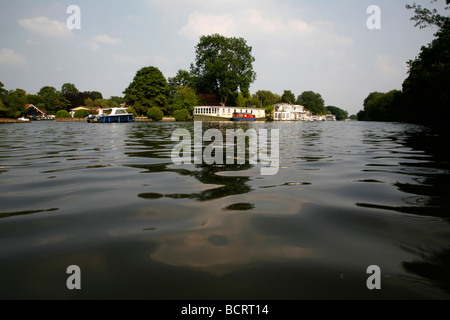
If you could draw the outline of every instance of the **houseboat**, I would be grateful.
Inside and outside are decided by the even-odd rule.
[[[265,121],[266,119],[265,109],[249,107],[245,108],[239,107],[217,106],[200,106],[194,108],[194,121]]]
[[[98,115],[89,115],[86,119],[88,123],[125,123],[134,121],[134,116],[132,113],[128,113],[126,109],[122,108],[112,108],[110,109],[105,109]]]
[[[232,117],[231,120],[232,121],[255,121],[256,118],[255,115],[254,115],[250,113],[239,113],[235,112]]]

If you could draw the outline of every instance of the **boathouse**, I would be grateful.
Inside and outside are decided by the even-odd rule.
[[[45,118],[45,113],[32,104],[26,104],[25,107],[27,111],[27,115],[26,116],[31,119],[40,119]]]

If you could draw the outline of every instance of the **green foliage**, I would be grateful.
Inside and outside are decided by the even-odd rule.
[[[149,107],[154,106],[164,110],[168,107],[169,87],[165,78],[159,69],[155,67],[146,67],[139,70],[134,78],[133,82],[129,86],[123,93],[125,94],[125,100],[128,105],[133,105],[139,113],[137,105],[135,104],[139,103],[139,109],[143,109],[143,113],[146,113]]]
[[[183,109],[187,109],[189,113],[193,112],[195,106],[199,105],[199,100],[196,93],[194,89],[186,86],[179,86],[175,88],[175,91],[171,106],[170,107],[170,111],[172,112]]]
[[[422,47],[420,53],[415,59],[408,62],[409,68],[408,77],[404,80],[402,91],[393,90],[387,93],[371,93],[364,102],[364,109],[357,114],[358,120],[381,121],[400,121],[424,124],[441,129],[449,127],[445,115],[450,104],[450,62],[450,22],[449,17],[438,13],[436,9],[430,10],[415,4],[407,5],[407,9],[414,9],[416,14],[411,20],[416,21],[416,26],[423,28],[429,26],[438,27],[435,38],[430,44]],[[450,1],[446,0],[447,6]],[[445,9],[449,9],[448,5]]]
[[[126,111],[129,113],[131,113],[135,116],[133,117],[138,117],[138,115],[136,111],[133,107],[129,107],[131,108],[127,108]]]
[[[446,24],[450,23],[450,17],[439,14],[437,9],[431,10],[427,8],[422,8],[422,6],[415,3],[412,5],[406,5],[406,9],[414,9],[416,15],[412,17],[411,20],[416,22],[415,26],[417,26],[421,29],[425,28],[428,26],[436,26],[439,28],[444,28]],[[449,5],[450,4],[450,0],[445,0],[446,4]],[[437,2],[437,0],[432,0],[431,3]],[[445,9],[445,11],[449,9],[448,5]]]
[[[84,105],[88,107],[94,107],[94,101],[93,99],[89,97],[90,98],[85,99],[84,101]]]
[[[2,94],[2,102],[5,107],[6,111],[3,111],[4,116],[8,118],[15,118],[19,117],[25,113],[25,106],[27,103],[27,95],[25,91],[21,89],[17,89],[15,90],[11,90]]]
[[[326,107],[327,111],[331,112],[331,114],[335,115],[337,120],[343,120],[348,119],[348,112],[344,110],[334,106],[330,106]]]
[[[155,121],[160,121],[163,119],[164,115],[162,111],[157,107],[153,107],[149,109],[148,108],[147,114],[148,118],[149,118]]]
[[[98,99],[103,99],[103,95],[99,92],[97,91],[93,91],[90,93],[92,98],[94,101]]]
[[[108,99],[107,101],[108,107],[111,108],[116,108],[120,107],[121,104],[125,103],[125,99],[121,97],[113,96]]]
[[[285,90],[281,98],[281,102],[286,103],[295,104],[296,101],[295,96],[291,91],[292,90]]]
[[[265,107],[272,106],[277,103],[281,101],[281,97],[278,95],[266,90],[259,90],[253,96],[253,98],[258,99],[260,102],[260,106]]]
[[[447,108],[450,104],[450,23],[446,23],[448,24],[435,34],[437,38],[427,46],[422,47],[420,54],[415,60],[409,62],[409,74],[403,85],[403,98],[399,107],[403,121],[419,123],[442,127],[447,127],[447,121],[443,115],[447,113]]]
[[[305,107],[310,110],[313,114],[318,115],[323,115],[327,114],[327,111],[325,107],[325,103],[321,95],[312,91],[306,91],[299,95],[296,102],[296,103]]]
[[[176,94],[176,88],[179,87],[187,87],[194,88],[195,86],[195,81],[194,77],[191,72],[184,70],[179,70],[176,75],[175,77],[169,78],[168,79],[168,84],[170,88],[170,92],[174,95]]]
[[[74,114],[74,118],[85,118],[90,115],[89,111],[85,110],[77,110]]]
[[[189,111],[185,109],[180,109],[182,110],[177,110],[173,113],[173,117],[177,120],[175,121],[185,121],[189,120]]]
[[[79,93],[78,89],[76,88],[74,84],[66,83],[62,85],[61,94],[65,96],[68,95],[78,95]]]
[[[249,96],[249,88],[256,78],[256,74],[253,70],[253,63],[255,60],[252,54],[252,49],[243,38],[228,38],[215,33],[214,35],[202,36],[196,48],[196,63],[191,65],[191,72],[194,77],[195,85],[198,92],[210,94],[216,94],[220,99],[220,101],[226,103],[230,94],[235,93],[242,92],[244,96]]]
[[[72,103],[53,87],[47,86],[44,87],[36,94],[41,98],[41,102],[45,105],[45,108],[49,111],[55,111],[70,108],[71,104]]]
[[[66,110],[59,110],[56,114],[55,118],[71,118],[71,117],[70,113]]]
[[[362,121],[395,121],[399,118],[398,111],[398,107],[401,96],[401,91],[393,90],[387,93],[374,92],[370,93],[368,97],[364,100],[364,112],[359,114],[358,119]]]

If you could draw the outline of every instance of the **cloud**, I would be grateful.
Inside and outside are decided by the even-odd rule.
[[[113,38],[107,35],[98,35],[94,37],[93,36],[92,41],[99,43],[100,43],[111,45],[120,44],[124,41],[122,39],[118,38]]]
[[[393,65],[393,60],[392,56],[379,54],[376,59],[375,61],[375,65],[377,69],[381,74],[382,75],[388,77],[395,77],[399,76],[399,70],[395,67]]]
[[[2,48],[0,51],[0,65],[16,66],[20,66],[28,63],[27,59],[13,50],[8,48]]]
[[[101,48],[100,44],[113,45],[117,45],[123,43],[123,40],[119,38],[114,38],[109,36],[105,34],[101,34],[103,35],[98,35],[91,38],[86,44],[91,50],[95,51],[99,51]]]
[[[112,56],[114,61],[121,64],[130,65],[134,67],[155,66],[159,68],[165,68],[170,67],[174,64],[179,62],[177,57],[174,61],[163,55],[147,56],[135,56],[120,54],[116,54]]]
[[[67,28],[66,24],[62,22],[55,20],[51,20],[46,17],[38,17],[30,19],[24,19],[18,20],[18,24],[22,27],[28,31],[42,36],[54,38],[61,39],[69,40],[75,37],[73,32]]]
[[[225,14],[221,15],[207,14],[196,12],[189,15],[187,24],[180,29],[178,33],[188,38],[197,40],[201,35],[208,35],[217,33],[226,36],[232,36],[236,30],[237,24],[235,20],[231,17]]]

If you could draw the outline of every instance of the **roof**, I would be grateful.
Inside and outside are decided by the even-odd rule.
[[[38,111],[39,113],[44,114],[45,114],[45,113],[32,104],[26,104],[25,107],[27,109],[32,108]]]
[[[71,109],[71,111],[85,110],[90,111],[97,111],[98,109],[98,107],[93,107],[82,106],[75,108]]]

